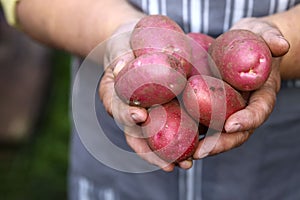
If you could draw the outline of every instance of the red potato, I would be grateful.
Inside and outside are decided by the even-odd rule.
[[[114,77],[118,76],[117,75],[124,66],[127,66],[125,65],[135,59],[134,54],[133,56],[132,52],[126,52],[124,53],[113,60],[112,61],[112,62],[108,65],[112,67]]]
[[[243,109],[246,105],[245,101],[241,94],[224,81],[213,77],[203,75],[196,75],[189,78],[187,84],[183,93],[183,103],[185,107],[187,112],[196,120],[197,120],[204,125],[210,128],[222,131],[225,120],[232,114],[239,110]]]
[[[201,33],[189,32],[191,33],[187,33],[187,36],[191,38],[190,43],[191,41],[192,55],[191,61],[192,65],[191,72],[190,71],[189,77],[195,75],[207,75],[212,76],[212,73],[209,66],[208,61],[208,51],[209,47],[212,43],[214,40],[214,38],[205,34]]]
[[[168,17],[163,15],[150,15],[141,19],[136,25],[133,31],[131,36],[130,43],[136,57],[146,54],[154,52],[163,52],[167,54],[172,55],[177,58],[181,62],[184,69],[187,75],[191,69],[191,65],[189,61],[191,56],[191,47],[189,46],[188,39],[184,32],[177,23]]]
[[[150,147],[157,155],[163,159],[168,162],[175,163],[185,160],[191,157],[195,151],[198,144],[198,127],[196,122],[187,114],[183,108],[181,108],[179,103],[177,100],[173,100],[161,106],[155,106],[150,109],[148,118],[142,126],[143,133],[146,138],[148,143]]]
[[[215,40],[209,48],[209,52],[213,61],[214,61],[219,72],[222,78],[232,86],[237,89],[243,91],[250,91],[255,90],[262,86],[267,79],[271,71],[272,56],[270,51],[267,45],[263,39],[259,36],[252,32],[247,30],[231,30],[221,35],[217,38]]]
[[[136,29],[143,28],[162,28],[172,30],[174,31],[183,33],[183,31],[181,27],[174,21],[168,17],[163,15],[149,15],[145,17],[144,17],[137,23],[135,27]]]
[[[186,77],[184,72],[180,63],[177,59],[172,56],[162,53],[152,53],[150,54],[146,54],[139,57],[130,62],[119,72],[115,78],[115,89],[117,94],[122,100],[130,105],[137,106],[145,107],[146,108],[156,104],[162,104],[168,102],[174,98],[182,92],[186,84]]]

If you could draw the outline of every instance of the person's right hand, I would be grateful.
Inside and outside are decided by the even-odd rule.
[[[201,141],[194,155],[194,159],[199,159],[228,151],[245,143],[250,138],[251,134],[267,120],[274,108],[276,101],[277,93],[279,92],[281,79],[280,74],[280,66],[282,58],[289,50],[289,43],[283,36],[280,30],[271,22],[266,19],[268,18],[245,18],[234,24],[231,29],[242,29],[251,31],[259,35],[264,39],[272,54],[272,70],[270,75],[261,88],[251,92],[247,106],[243,109],[234,113],[226,120],[224,128],[227,132],[221,134],[213,135]]]
[[[143,138],[141,127],[137,125],[145,121],[147,117],[147,111],[143,108],[134,106],[130,106],[122,101],[117,95],[114,88],[115,77],[122,68],[135,57],[129,43],[130,34],[136,22],[131,22],[120,27],[107,43],[107,49],[105,55],[104,65],[106,68],[105,72],[100,82],[99,92],[100,98],[102,101],[106,110],[118,123],[123,125],[127,143],[139,156],[150,163],[159,167],[165,171],[171,171],[175,168],[175,163],[168,163],[157,156],[149,147],[145,138]],[[178,166],[184,169],[189,169],[192,165],[192,160],[187,160],[179,163]]]

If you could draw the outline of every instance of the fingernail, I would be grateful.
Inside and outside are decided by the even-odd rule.
[[[208,156],[209,154],[209,152],[199,152],[198,157],[198,159],[201,159]]]
[[[117,62],[113,70],[113,74],[115,78],[121,70],[125,65],[126,64],[124,60],[121,60]]]
[[[282,36],[279,38],[285,42],[285,43],[289,44],[288,40],[284,37]]]
[[[132,119],[137,123],[141,122],[141,120],[138,114],[134,113],[132,113],[131,116]]]
[[[184,160],[186,161],[181,161],[183,162],[179,165],[184,169],[188,169],[192,167],[193,163],[191,160]]]
[[[193,155],[194,159],[198,160],[203,158],[209,155],[209,152],[205,151],[202,147],[197,154],[196,152],[196,154],[197,156],[194,155],[194,157]]]
[[[283,39],[286,41],[287,41],[284,36],[280,35],[279,34],[278,38]]]
[[[228,127],[225,127],[226,132],[237,132],[241,130],[241,125],[238,123],[234,123],[232,124]]]

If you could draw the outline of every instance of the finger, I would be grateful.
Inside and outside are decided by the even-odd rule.
[[[260,90],[251,96],[249,105],[244,109],[237,112],[233,114],[226,120],[225,127],[226,132],[234,132],[252,129],[254,129],[261,125],[268,117],[271,113],[274,107],[275,101],[275,95],[273,91],[269,91],[266,89],[262,90]]]
[[[271,73],[269,78],[266,82],[261,88],[257,90],[252,93],[249,99],[248,104],[245,109],[243,109],[233,114],[226,120],[224,128],[225,128],[226,132],[233,132],[244,131],[248,130],[255,129],[263,123],[269,116],[273,110],[275,105],[277,92],[279,91],[280,85],[280,78],[278,69],[274,68]]]
[[[140,126],[126,126],[124,130],[125,130],[128,143],[130,143],[130,146],[137,152],[139,152],[139,155],[143,158],[149,162],[158,166],[162,168],[166,168],[165,171],[170,171],[167,169],[171,166],[168,165],[174,166],[176,165],[183,169],[188,169],[192,167],[193,163],[192,159],[188,159],[180,162],[176,164],[172,164],[168,162],[163,161],[163,164],[159,164],[162,159],[160,158],[154,153],[154,155],[149,155],[153,153],[146,140],[142,138],[146,137],[142,134],[142,130]],[[165,165],[168,164],[167,167],[161,165]],[[157,162],[156,158],[157,159],[159,160]],[[154,156],[154,160],[153,158],[152,156]],[[142,145],[140,144],[145,143]]]
[[[199,144],[193,156],[195,160],[196,159],[200,159],[209,156],[215,155],[230,150],[239,146],[243,144],[250,136],[253,131],[243,131],[245,132],[227,133],[220,133],[208,136],[199,142]]]
[[[246,18],[241,20],[232,27],[231,29],[245,29],[253,32],[261,36],[265,41],[269,47],[271,52],[273,56],[277,57],[285,55],[288,51],[290,47],[290,46],[289,42],[285,39],[280,31],[274,24],[263,19],[257,18]]]
[[[178,166],[181,168],[186,170],[189,169],[193,166],[193,162],[191,158],[190,160],[185,160],[178,163]]]
[[[114,76],[112,72],[112,69],[108,68],[105,73],[101,80],[99,90],[99,94],[104,106],[108,113],[114,117],[119,123],[126,125],[133,125],[137,123],[140,123],[145,121],[147,117],[147,113],[146,109],[139,107],[130,106],[126,104],[121,100],[120,100],[115,92],[114,87]]]
[[[107,40],[106,45],[106,52],[104,56],[104,66],[111,66],[111,63],[116,62],[121,58],[119,57],[124,57],[133,56],[133,53],[130,44],[130,40],[131,34],[136,24],[140,19],[141,18],[136,18],[123,24],[117,28],[110,38],[110,39]]]
[[[260,33],[261,36],[265,41],[269,47],[274,57],[279,57],[285,55],[288,51],[290,47],[290,45],[289,43],[283,36],[277,28],[271,28],[270,26],[270,28]]]
[[[123,101],[119,99],[115,92],[113,92],[113,95],[112,100],[110,104],[110,107],[112,112],[112,116],[120,123],[126,125],[133,125],[138,124],[144,122],[147,118],[148,114],[145,108],[140,107],[130,106],[129,105],[124,103]]]
[[[152,151],[148,145],[145,139],[139,137],[135,137],[131,136],[133,134],[127,134],[126,135],[126,140],[128,144],[141,158],[154,165],[157,166],[163,170],[168,172],[173,171],[175,166],[173,163],[169,163],[163,160],[153,152]],[[126,130],[127,128],[124,130],[128,133],[128,130]]]
[[[129,32],[124,32],[120,33],[117,33],[113,36],[107,41],[106,50],[107,48],[105,55],[105,60],[104,64],[107,66],[108,65],[119,58],[120,56],[125,55],[130,52],[132,52],[130,45],[130,37],[131,33]]]
[[[113,62],[111,66],[112,66],[113,72],[114,77],[116,77],[121,70],[127,65],[127,63],[131,62],[135,58],[133,52],[131,51],[127,51],[129,52],[126,52],[120,56]]]

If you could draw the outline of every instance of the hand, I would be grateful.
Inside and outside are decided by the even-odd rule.
[[[124,126],[125,137],[128,144],[139,156],[150,163],[159,167],[165,171],[171,171],[175,168],[175,163],[169,163],[159,158],[156,154],[152,152],[146,141],[143,137],[141,129],[137,124],[145,121],[147,117],[147,111],[143,108],[132,106],[130,106],[122,101],[116,94],[114,87],[114,80],[119,71],[130,61],[135,58],[129,44],[130,32],[133,28],[136,22],[132,22],[119,28],[109,41],[108,40],[104,64],[107,67],[100,83],[99,92],[100,97],[107,111],[116,121]],[[191,159],[186,161],[183,161],[178,164],[180,168],[187,169],[193,165]]]
[[[201,141],[194,155],[194,159],[199,159],[209,155],[213,155],[230,150],[243,144],[250,136],[254,131],[257,128],[265,122],[273,110],[276,100],[276,96],[280,88],[280,82],[281,82],[279,66],[281,61],[281,57],[287,53],[289,49],[289,43],[284,38],[278,28],[270,22],[267,21],[267,18],[244,18],[237,23],[230,29],[247,29],[261,36],[265,41],[271,50],[273,57],[271,74],[263,86],[250,94],[248,104],[245,109],[239,111],[231,115],[225,122],[225,129],[226,133],[217,134],[209,136]]]

